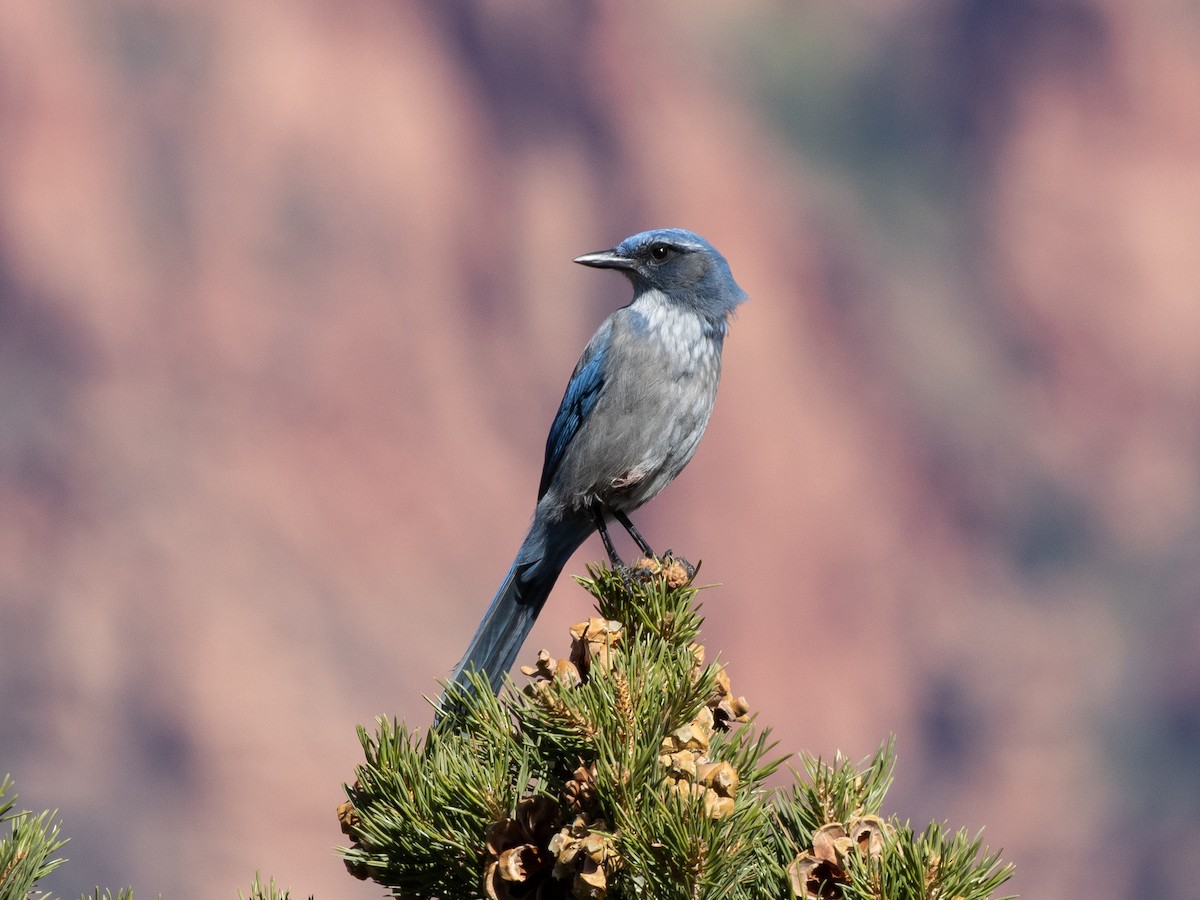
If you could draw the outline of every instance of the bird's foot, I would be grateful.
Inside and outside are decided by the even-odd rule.
[[[631,587],[634,582],[645,583],[655,577],[661,576],[666,579],[669,587],[677,589],[690,583],[696,574],[697,568],[684,558],[675,556],[669,549],[662,557],[656,557],[647,555],[634,561],[632,565],[620,568],[621,575],[627,587]]]
[[[694,578],[699,568],[699,564],[694,565],[684,557],[675,555],[671,549],[668,549],[662,559],[669,566],[672,564],[681,567],[686,576],[686,582],[691,582]]]

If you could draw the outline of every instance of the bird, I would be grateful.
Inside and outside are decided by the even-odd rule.
[[[607,530],[608,522],[618,521],[646,556],[655,556],[628,516],[670,484],[692,458],[711,417],[720,376],[723,344],[733,312],[748,297],[734,279],[726,258],[698,234],[679,228],[662,228],[634,234],[609,249],[575,257],[575,264],[621,272],[633,285],[633,299],[603,321],[579,357],[549,431],[536,505],[529,531],[449,682],[470,692],[469,671],[485,672],[493,693],[497,693],[569,557],[596,530],[614,567],[622,566]]]

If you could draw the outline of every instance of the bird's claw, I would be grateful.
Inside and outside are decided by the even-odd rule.
[[[684,558],[676,556],[669,550],[661,556],[644,556],[627,566],[623,565],[614,569],[620,576],[626,589],[632,589],[635,584],[645,584],[657,577],[664,577],[671,588],[675,589],[690,583],[697,572],[697,568]]]

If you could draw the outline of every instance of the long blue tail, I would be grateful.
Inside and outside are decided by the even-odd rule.
[[[461,660],[454,670],[451,680],[466,687],[464,673],[472,668],[485,672],[494,692],[498,691],[506,674],[513,664],[559,574],[555,571],[549,578],[541,577],[533,583],[523,583],[519,573],[520,564],[514,562],[484,615]]]
[[[465,672],[474,669],[485,672],[493,692],[497,692],[515,661],[526,638],[568,559],[595,528],[589,520],[561,521],[548,525],[536,517],[531,529],[454,672],[450,681],[466,688]]]

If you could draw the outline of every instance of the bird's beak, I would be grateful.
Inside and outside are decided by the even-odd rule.
[[[635,261],[625,256],[618,254],[615,249],[589,253],[576,257],[573,262],[591,267],[617,269],[633,269],[636,265]]]

